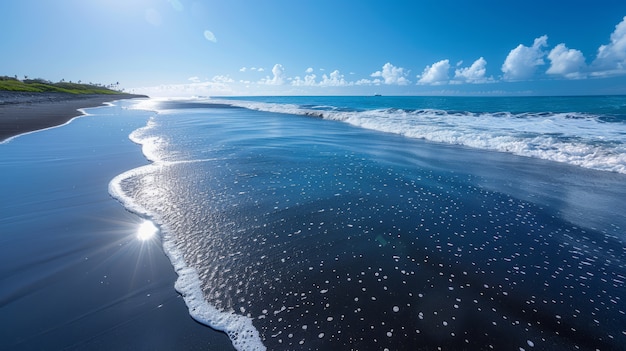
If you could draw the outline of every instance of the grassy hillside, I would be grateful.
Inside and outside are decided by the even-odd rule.
[[[12,77],[0,76],[0,91],[31,92],[59,92],[75,94],[121,94],[122,92],[114,90],[97,85],[85,84],[66,82],[60,82],[54,83],[41,79],[29,79],[19,80]]]

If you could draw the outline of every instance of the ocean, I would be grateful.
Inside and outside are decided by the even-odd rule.
[[[128,209],[156,226],[165,250],[179,276],[176,285],[195,320],[227,333],[237,350],[623,350],[626,343],[626,232],[626,96],[560,97],[367,97],[280,97],[153,99],[129,103],[127,108],[152,113],[147,124],[129,134],[151,163],[115,176],[108,191]]]

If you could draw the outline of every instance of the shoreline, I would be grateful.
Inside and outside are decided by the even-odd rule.
[[[77,94],[55,93],[40,93],[18,92],[0,91],[0,143],[19,135],[65,124],[74,118],[83,115],[79,109],[103,106],[107,102],[124,99],[143,98],[148,98],[144,95],[128,94],[117,94],[113,95],[103,94]]]
[[[136,237],[136,228],[144,219],[130,212],[107,192],[108,184],[115,175],[147,163],[139,147],[128,139],[128,132],[144,125],[151,113],[125,110],[122,102],[110,107],[112,113],[103,118],[87,116],[65,126],[40,133],[29,134],[0,146],[0,170],[6,181],[0,183],[4,201],[0,206],[0,232],[4,234],[0,254],[6,260],[0,271],[0,305],[4,312],[0,316],[0,349],[40,350],[45,349],[86,350],[160,350],[183,349],[234,350],[227,335],[197,322],[192,318],[182,297],[174,288],[177,275],[158,238],[141,242]]]

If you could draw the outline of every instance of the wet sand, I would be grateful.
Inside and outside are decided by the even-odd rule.
[[[176,274],[164,252],[159,237],[144,242],[136,239],[136,231],[142,219],[129,212],[108,194],[108,182],[118,174],[147,163],[139,147],[127,138],[131,131],[146,124],[150,112],[129,111],[116,106],[97,110],[99,116],[79,118],[62,127],[22,136],[0,146],[0,191],[3,195],[0,204],[0,255],[3,263],[0,267],[0,350],[232,350],[232,344],[226,335],[195,322],[190,316],[182,298],[174,289]],[[110,101],[111,97],[96,98],[67,102],[40,102],[23,108],[22,115],[35,121],[42,115],[30,115],[24,111],[42,111],[51,106],[70,115],[79,115],[73,108]],[[8,110],[21,108],[17,106],[9,106]]]
[[[41,93],[10,92],[0,91],[0,142],[11,137],[24,133],[64,124],[73,118],[82,114],[77,109],[101,106],[107,102],[116,100],[146,97],[142,95],[124,94],[111,95],[89,94]]]

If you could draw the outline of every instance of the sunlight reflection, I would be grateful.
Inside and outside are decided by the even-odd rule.
[[[141,241],[145,241],[149,240],[155,236],[158,232],[159,230],[157,226],[152,222],[148,220],[144,220],[139,226],[136,233],[137,238]]]

